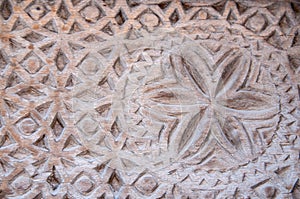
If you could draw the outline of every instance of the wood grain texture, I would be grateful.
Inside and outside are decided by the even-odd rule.
[[[300,5],[297,1],[187,0],[176,1],[162,0],[0,0],[0,198],[188,198],[300,198],[299,168],[300,134],[299,128],[300,74]]]

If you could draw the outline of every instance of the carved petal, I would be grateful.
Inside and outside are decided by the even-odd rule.
[[[178,147],[178,151],[181,151],[191,138],[192,137],[194,132],[195,132],[196,128],[200,121],[203,113],[199,112],[189,121],[188,126],[184,131],[181,137]]]
[[[273,117],[279,112],[279,108],[278,103],[275,102],[276,98],[277,97],[262,97],[263,94],[253,93],[249,93],[247,94],[239,94],[235,95],[232,99],[226,101],[220,102],[219,101],[219,105],[215,105],[215,111],[224,116],[234,116],[238,118],[241,118],[249,120],[262,120],[269,119]],[[249,98],[246,97],[249,96]]]
[[[215,115],[211,130],[218,143],[230,154],[236,159],[247,156],[251,156],[252,154],[253,148],[253,144],[250,136],[243,125],[242,124],[237,118],[230,116],[225,118],[220,115],[216,114]]]
[[[232,154],[236,153],[237,149],[237,143],[239,142],[238,137],[237,135],[231,134],[229,129],[232,129],[232,125],[231,127],[230,125],[225,123],[225,121],[224,119],[216,118],[217,117],[216,115],[212,122],[211,131],[217,141],[228,153]],[[225,132],[223,129],[226,124],[227,130],[226,128]]]
[[[197,95],[198,93],[190,89],[184,88],[183,88],[178,85],[178,87],[170,87],[158,89],[148,93],[149,95],[147,96],[151,101],[163,104],[178,105],[178,106],[185,105],[194,105],[201,102],[207,104],[208,100],[205,98],[200,99],[202,96]]]
[[[218,102],[220,105],[216,106],[215,110],[223,115],[235,116],[239,118],[248,119],[254,119],[259,120],[268,119],[272,117],[278,113],[279,109],[277,100],[277,96],[270,96],[263,94],[255,92],[247,91],[240,91],[235,93],[232,97]]]
[[[207,135],[208,131],[210,127],[209,116],[210,108],[205,108],[207,109],[201,109],[195,113],[191,114],[182,120],[182,123],[180,124],[182,128],[178,129],[177,130],[177,131],[173,133],[172,137],[170,139],[171,141],[170,146],[171,146],[175,147],[171,150],[175,150],[182,155],[183,155],[185,151],[189,149],[193,144],[199,143],[199,139],[205,139]]]
[[[223,102],[220,102],[225,106],[232,109],[239,110],[246,110],[244,111],[253,110],[262,110],[267,109],[273,106],[274,106],[275,102],[274,97],[265,95],[260,93],[248,91],[239,91],[234,94],[231,98],[226,99],[225,98]]]
[[[244,81],[247,76],[251,61],[248,56],[241,53],[241,52],[234,51],[228,55],[226,56],[228,57],[223,58],[221,63],[219,64],[215,74],[219,74],[221,75],[216,78],[218,78],[218,82],[215,89],[215,96],[218,97],[222,95],[227,94],[227,95],[235,91],[240,88]]]
[[[197,49],[193,48],[191,48],[187,45],[183,47],[182,53],[183,61],[183,65],[185,69],[189,75],[191,80],[194,82],[200,93],[207,97],[211,95],[210,90],[211,77],[210,70],[210,64],[208,60],[206,60],[205,56],[208,56],[206,51],[202,48],[198,47]]]

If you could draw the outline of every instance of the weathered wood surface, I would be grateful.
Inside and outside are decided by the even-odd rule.
[[[192,0],[172,1],[149,0],[0,0],[0,188],[0,198],[204,198],[300,198],[299,165],[300,138],[299,125],[300,77],[300,3],[296,1],[252,1]]]

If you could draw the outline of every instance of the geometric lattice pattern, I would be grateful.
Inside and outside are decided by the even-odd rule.
[[[221,198],[300,198],[299,162],[300,140],[299,120],[300,84],[300,4],[296,1],[184,0],[178,1],[100,0],[0,0],[0,198]]]

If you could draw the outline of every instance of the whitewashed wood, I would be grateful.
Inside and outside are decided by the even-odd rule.
[[[300,38],[299,34],[300,4],[296,1],[195,1],[90,0],[0,0],[0,92],[0,190],[1,198],[296,198],[300,198],[299,179],[299,113],[300,87],[299,66]]]

